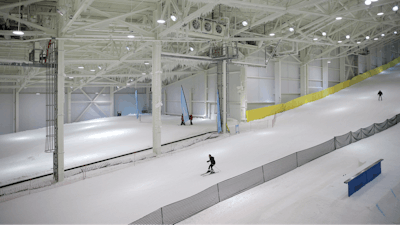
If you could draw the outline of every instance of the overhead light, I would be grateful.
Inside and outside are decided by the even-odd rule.
[[[40,95],[40,93],[36,93],[36,95]]]
[[[382,12],[377,13],[378,16],[384,15],[384,13]]]
[[[117,89],[119,89],[119,86],[117,86]]]
[[[328,34],[326,32],[322,32],[322,35],[325,36]]]
[[[75,77],[69,77],[69,79],[73,79]]]
[[[129,35],[126,37],[130,38],[134,38],[136,36],[132,35]]]
[[[56,9],[57,13],[59,13],[62,17],[66,12],[66,10],[62,8],[58,8]]]
[[[336,17],[336,20],[341,20],[343,18],[341,17]]]
[[[72,85],[70,88],[73,89]]]
[[[394,34],[397,34],[397,31],[394,31]]]
[[[371,0],[366,0],[365,3],[365,5],[371,5]]]
[[[191,51],[194,51],[194,48],[193,47],[189,47],[190,52]]]
[[[378,40],[378,38],[374,38],[374,40]]]
[[[396,5],[391,9],[394,11],[398,11],[398,5]]]
[[[166,23],[165,22],[165,21],[166,20],[161,19],[157,20],[157,23],[162,24]]]
[[[100,66],[97,67],[101,70],[103,68]]]
[[[275,34],[273,33],[268,34],[271,36],[275,36]]]
[[[247,26],[248,24],[248,22],[247,21],[243,21],[242,24],[243,26]]]
[[[77,67],[80,69],[84,69],[84,67],[82,66]]]
[[[383,37],[386,35],[383,33],[380,35]]]
[[[371,0],[371,2],[377,2],[379,0]]]
[[[332,63],[330,62],[332,61],[327,61],[328,64]]]
[[[149,62],[144,62],[145,65],[149,65]]]
[[[172,21],[176,21],[177,19],[178,18],[174,15],[170,15],[172,16],[170,17]]]
[[[289,30],[290,32],[294,32],[294,28],[290,27]]]
[[[146,73],[142,73],[142,75],[146,75]]]
[[[367,41],[369,39],[371,38],[368,36],[366,36]]]
[[[360,44],[362,42],[358,41],[357,44]]]
[[[24,35],[24,32],[19,30],[15,31],[13,31],[13,34],[20,35]]]
[[[129,52],[130,48],[127,46],[126,47],[126,48]]]
[[[319,39],[317,38],[313,38],[314,41],[317,41]]]
[[[340,41],[339,39],[338,43],[342,43],[341,39]]]
[[[89,71],[96,72],[94,71],[96,70],[92,69]]]
[[[350,35],[346,35],[346,39],[350,39]]]
[[[95,92],[95,94],[100,94],[97,92]]]

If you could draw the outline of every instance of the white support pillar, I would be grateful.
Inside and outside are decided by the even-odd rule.
[[[19,132],[19,92],[18,90],[14,90],[15,96],[15,108],[14,113],[15,113],[14,118],[15,122],[14,120],[14,131],[15,133]]]
[[[114,110],[115,112],[114,105],[114,86],[110,86],[110,117],[116,116],[115,115]]]
[[[72,90],[68,90],[67,93],[67,122],[70,123],[71,123],[71,110],[72,112],[71,106],[72,108],[71,100],[71,96]]]
[[[64,40],[58,40],[58,71],[57,75],[58,77],[57,82],[57,86],[58,91],[57,96],[57,108],[58,110],[57,121],[57,171],[58,177],[56,178],[58,183],[64,181],[64,107],[65,91],[64,84],[65,80],[64,75],[65,71],[64,60]]]
[[[188,108],[189,112],[189,115],[193,115],[193,88],[190,89],[189,100],[189,110]]]
[[[161,41],[153,41],[152,62],[152,122],[153,144],[153,153],[157,154],[161,154],[161,105],[162,107],[161,96],[162,87],[161,84],[161,76],[162,72],[161,63]]]
[[[209,115],[208,114],[208,73],[206,70],[204,73],[204,79],[205,77],[204,83],[205,81],[204,97],[204,101],[205,105],[204,103],[205,111],[205,116],[207,119]]]
[[[146,108],[148,111],[149,113],[150,111],[150,87],[146,87],[146,105],[145,103]]]
[[[164,113],[166,116],[167,112],[167,96],[166,87],[164,90],[164,102],[163,100],[164,104],[163,106],[164,110]]]
[[[226,88],[227,90],[226,81],[227,83],[226,64],[226,60],[223,60],[222,67],[223,72],[222,79],[223,104],[222,122],[222,126],[223,133],[226,133],[227,119],[227,103],[226,101],[227,97],[227,93]]]
[[[282,66],[281,60],[277,60],[279,61],[275,62],[275,104],[280,104],[281,102],[281,71],[282,73],[281,64]]]
[[[366,64],[366,70],[368,71],[372,69],[371,62],[371,54],[369,54],[365,56]]]
[[[329,82],[328,84],[329,79],[328,72],[328,60],[324,59],[322,61],[322,88],[323,90],[328,88]]]
[[[383,53],[382,49],[383,47],[381,46],[379,47],[377,47],[376,50],[376,56],[377,54],[376,60],[377,64],[376,62],[377,67],[379,67],[383,65],[384,64],[383,59],[384,61],[383,57]]]
[[[340,57],[339,60],[339,76],[340,82],[342,82],[346,81],[345,66],[345,57]]]
[[[300,51],[300,59],[302,62],[301,66],[300,67],[300,92],[301,96],[307,95],[308,93],[308,64],[306,63],[309,57],[307,55],[307,49]]]
[[[242,88],[239,93],[240,95],[240,111],[241,121],[247,121],[246,115],[247,107],[247,74],[248,66],[243,66],[241,67],[240,80]]]

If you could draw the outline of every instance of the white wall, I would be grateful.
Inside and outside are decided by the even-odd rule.
[[[3,134],[12,133],[13,131],[13,127],[14,121],[13,123],[14,118],[13,114],[14,110],[14,105],[13,94],[8,94],[0,93],[0,135]]]

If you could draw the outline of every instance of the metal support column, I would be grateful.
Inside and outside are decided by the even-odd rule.
[[[241,69],[240,77],[241,87],[242,87],[239,93],[240,97],[240,117],[241,121],[247,121],[246,115],[247,107],[247,74],[248,66],[242,66]]]
[[[204,75],[205,81],[204,79],[205,84],[204,95],[204,101],[205,105],[204,103],[205,111],[205,117],[207,118],[209,117],[208,112],[208,72],[206,71],[205,70]]]
[[[167,96],[166,87],[164,90],[164,102],[163,100],[164,104],[163,106],[164,112],[164,114],[167,115]]]
[[[222,106],[223,104],[222,121],[222,127],[223,133],[226,133],[227,119],[227,82],[226,65],[226,60],[223,60],[222,65],[222,72],[223,70],[222,77],[222,85],[223,99]]]
[[[339,69],[340,67],[339,74],[340,82],[342,82],[346,81],[345,66],[345,57],[341,57],[339,60]]]
[[[307,49],[300,51],[300,59],[303,63],[300,67],[300,90],[301,96],[303,96],[308,94],[308,64],[306,63],[309,57],[307,55]]]
[[[57,82],[58,89],[57,96],[57,113],[58,111],[57,120],[57,125],[58,129],[57,134],[57,152],[56,150],[57,158],[57,171],[58,177],[56,178],[58,182],[64,181],[64,97],[65,99],[64,83],[65,79],[64,78],[65,69],[64,62],[64,40],[58,40],[58,70],[57,77],[58,75]]]
[[[14,126],[15,125],[14,129],[15,133],[19,132],[19,91],[17,90],[15,90],[15,122]]]
[[[111,117],[115,116],[114,111],[115,111],[114,106],[114,88],[115,90],[114,86],[110,86],[110,117]]]
[[[277,60],[279,61],[275,62],[275,104],[280,104],[281,102],[281,71],[282,73],[281,64],[281,60]]]
[[[70,123],[71,123],[71,110],[72,112],[71,105],[72,107],[71,100],[71,96],[72,90],[68,90],[67,93],[67,122]]]
[[[152,122],[153,144],[153,153],[157,154],[161,154],[161,108],[162,104],[161,99],[162,84],[161,79],[162,70],[161,65],[161,41],[153,41],[152,62]]]
[[[328,61],[327,59],[323,59],[322,62],[322,88],[323,90],[328,88],[329,85],[328,80],[329,82],[328,69]]]

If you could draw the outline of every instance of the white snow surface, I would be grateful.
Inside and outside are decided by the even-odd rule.
[[[119,117],[113,117],[97,119],[69,124],[64,124],[64,145],[65,169],[87,164],[93,162],[128,153],[152,147],[152,120],[151,115],[141,115],[141,122],[137,119],[135,115]],[[13,181],[47,173],[52,173],[52,168],[53,154],[45,153],[45,144],[46,128],[31,130],[12,134],[0,135],[0,186]],[[192,136],[211,131],[216,131],[216,122],[195,117],[193,121],[196,126],[180,126],[180,118],[176,116],[166,116],[162,115],[162,133],[161,140],[162,144],[174,141]]]
[[[106,174],[0,203],[0,223],[130,223],[161,207],[193,195],[217,183],[298,151],[317,145],[339,135],[383,121],[400,113],[400,64],[398,66],[325,98],[283,113],[278,116],[275,127],[246,132],[236,135],[226,136],[194,145],[187,150],[165,155]],[[387,130],[324,156],[273,180],[227,200],[181,223],[355,223],[383,223],[382,216],[375,206],[391,189],[395,190],[400,180],[399,148],[400,142],[398,138],[400,124]],[[343,182],[346,177],[356,173],[359,166],[383,158],[383,173],[373,181],[349,198],[347,196],[347,186]],[[76,138],[89,139],[89,144],[80,147],[88,152],[88,158],[97,151],[99,139],[91,140],[89,136],[104,132],[99,130],[91,134],[82,133],[76,134]],[[221,172],[207,177],[199,176],[207,170],[208,154],[212,154]],[[132,144],[129,138],[112,143],[112,149]],[[182,128],[175,126],[163,131],[162,135],[174,135]],[[22,160],[16,157],[5,160],[10,164]],[[383,91],[383,101],[378,101],[377,90]],[[140,141],[151,143],[151,133]],[[253,123],[263,123],[269,117]],[[121,129],[136,129],[133,125]],[[121,133],[109,139],[117,138],[125,133]],[[114,117],[109,123],[117,122]]]

